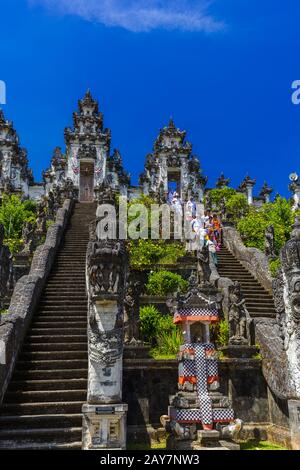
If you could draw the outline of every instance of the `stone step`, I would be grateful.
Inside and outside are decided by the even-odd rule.
[[[26,428],[30,427],[32,429],[44,427],[54,427],[58,428],[73,427],[80,427],[82,423],[82,414],[80,413],[74,414],[55,414],[20,415],[4,416],[0,416],[0,429],[6,428],[7,429],[14,429]]]
[[[26,403],[4,403],[2,406],[2,416],[11,415],[22,413],[23,415],[42,414],[61,414],[68,413],[72,414],[76,413],[81,413],[82,406],[84,401],[63,401],[61,402],[56,402]]]
[[[47,315],[46,314],[42,315],[36,316],[36,321],[33,322],[37,325],[40,322],[44,324],[48,322],[69,322],[83,322],[87,320],[87,315],[79,315],[81,316],[75,315],[65,316]]]
[[[44,312],[40,312],[34,316],[34,319],[37,319],[41,321],[45,320],[46,323],[49,320],[53,320],[51,319],[56,317],[60,320],[59,321],[64,319],[66,316],[66,318],[71,320],[71,318],[77,319],[77,317],[80,318],[80,321],[85,321],[86,323],[87,317],[87,309],[83,310],[85,311],[80,312],[76,311],[75,312],[69,311],[67,311],[63,314],[58,313],[60,312],[55,311],[51,312],[48,311]]]
[[[69,290],[73,290],[78,288],[81,292],[86,289],[86,279],[84,278],[75,280],[68,276],[63,281],[53,276],[52,278],[48,280],[47,287],[47,289],[51,289],[56,288],[54,289]]]
[[[273,298],[267,294],[265,293],[253,292],[243,292],[243,293],[245,297],[246,298],[250,300],[259,300],[257,301],[263,300],[267,300],[274,303]]]
[[[51,442],[39,443],[23,440],[18,440],[17,442],[10,440],[2,440],[0,443],[0,450],[35,450],[33,451],[40,450],[82,450],[82,442],[78,441],[67,443],[69,442],[55,442],[52,439]]]
[[[58,292],[54,291],[52,292],[48,292],[43,294],[43,301],[45,302],[47,301],[52,302],[57,298],[61,302],[69,301],[73,299],[74,299],[75,302],[79,301],[83,301],[87,302],[87,298],[84,291],[83,290],[84,293],[80,295],[80,293],[74,294],[76,293],[65,293],[61,291],[57,293]]]
[[[5,403],[9,404],[30,403],[56,402],[73,401],[82,401],[86,400],[86,396],[87,394],[86,389],[75,390],[71,389],[72,390],[46,390],[24,391],[7,391],[5,397]]]
[[[64,306],[68,306],[68,307],[73,305],[74,307],[81,306],[87,306],[87,299],[81,297],[79,298],[74,297],[74,301],[72,302],[69,297],[69,299],[63,299],[62,300],[60,296],[57,296],[57,298],[49,298],[45,299],[43,296],[43,300],[39,303],[41,307],[48,306],[56,305],[58,307]]]
[[[257,283],[256,279],[252,276],[246,273],[242,272],[241,273],[235,272],[225,272],[221,270],[218,270],[220,276],[225,277],[240,279],[247,281],[247,280],[256,282]]]
[[[51,361],[49,360],[66,359],[70,360],[77,359],[88,359],[87,351],[54,351],[33,351],[31,352],[25,351],[20,354],[20,360],[25,361],[34,360],[32,361],[44,360]]]
[[[55,335],[53,335],[53,333],[46,336],[45,335],[41,335],[31,334],[26,336],[26,342],[30,343],[31,344],[37,344],[43,342],[44,344],[48,343],[52,344],[56,343],[60,343],[60,344],[64,342],[72,343],[76,343],[83,342],[87,341],[87,333],[78,335],[79,334],[70,334],[69,330],[68,331],[69,334]]]
[[[87,340],[84,342],[77,342],[69,343],[71,342],[53,343],[37,343],[27,342],[23,344],[22,351],[26,352],[39,351],[86,351],[87,349]]]
[[[56,327],[50,328],[31,328],[29,332],[33,335],[44,336],[48,336],[48,335],[60,337],[69,334],[78,335],[82,335],[87,334],[87,325],[86,327],[80,328],[54,328]]]
[[[63,327],[66,328],[70,328],[70,330],[73,330],[73,328],[87,328],[87,321],[83,319],[81,322],[76,322],[66,321],[65,322],[63,318],[61,321],[52,321],[43,322],[37,321],[32,324],[33,329],[34,328],[39,328],[54,329]]]
[[[253,306],[253,307],[257,305],[258,306],[265,307],[269,307],[271,306],[274,310],[274,303],[270,300],[267,299],[263,300],[254,300],[246,299],[246,303],[248,307]]]
[[[63,379],[61,380],[80,378],[87,378],[87,366],[86,368],[51,370],[15,370],[13,376],[13,380],[46,380]]]
[[[87,367],[87,359],[57,359],[55,360],[29,360],[31,361],[23,360],[18,360],[18,370],[49,370],[54,369],[52,370],[67,369],[77,369],[75,368],[81,369]]]
[[[50,312],[56,312],[60,312],[61,316],[66,315],[66,311],[69,316],[69,312],[74,312],[78,314],[80,311],[83,315],[87,310],[87,304],[81,305],[75,306],[77,305],[71,306],[73,305],[57,305],[53,304],[53,305],[46,304],[42,306],[41,306],[39,310],[39,311],[43,313]]]
[[[0,449],[1,447],[1,441],[4,439],[13,439],[13,440],[22,438],[28,440],[28,443],[33,440],[36,442],[41,442],[52,438],[57,441],[69,442],[70,441],[79,441],[82,436],[82,427],[71,428],[61,428],[63,427],[55,428],[49,428],[45,427],[40,429],[39,428],[29,429],[25,428],[15,429],[10,429],[0,430]]]
[[[261,294],[267,295],[271,297],[269,293],[261,286],[258,286],[255,288],[244,286],[243,288],[243,292],[249,292],[254,294],[259,293],[263,293]]]
[[[11,381],[9,385],[9,391],[21,391],[28,390],[26,391],[59,390],[87,390],[87,379],[81,378],[76,379],[61,379],[39,380],[33,380]]]

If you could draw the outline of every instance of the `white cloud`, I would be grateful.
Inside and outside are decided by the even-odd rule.
[[[205,0],[28,0],[32,4],[40,4],[61,14],[70,14],[80,16],[86,20],[103,24],[109,27],[120,27],[133,32],[145,32],[160,28],[171,30],[214,32],[223,28],[224,24],[216,20],[207,12],[211,1]]]

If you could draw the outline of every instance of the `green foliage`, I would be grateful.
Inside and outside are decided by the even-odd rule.
[[[236,223],[240,218],[245,216],[249,211],[249,207],[247,199],[245,195],[240,193],[236,193],[238,194],[234,194],[227,199],[225,205],[227,213],[231,214],[232,216],[233,222]]]
[[[228,321],[225,320],[221,320],[220,322],[210,325],[211,338],[213,342],[215,342],[218,347],[222,347],[228,345],[229,339],[229,325]]]
[[[164,356],[168,358],[174,358],[179,351],[180,346],[183,340],[181,331],[178,327],[174,326],[174,328],[170,331],[162,331],[158,334],[157,339],[157,347],[152,350],[152,356],[158,358]]]
[[[281,263],[279,258],[274,259],[276,260],[270,260],[269,263],[269,269],[273,278],[275,278],[276,277],[281,266]]]
[[[181,275],[168,271],[163,270],[159,271],[153,272],[149,274],[148,281],[146,285],[147,294],[161,296],[176,292],[176,291],[183,292],[187,289],[188,285],[188,281],[184,280]]]
[[[3,224],[5,233],[5,238],[10,239],[20,238],[22,231],[23,226],[26,221],[34,223],[36,215],[35,213],[36,209],[36,205],[33,201],[27,200],[22,202],[20,197],[16,195],[12,195],[10,196],[4,195],[0,209],[0,223]]]
[[[16,195],[12,195],[10,196],[4,195],[0,209],[0,224],[4,225],[5,242],[13,254],[19,251],[22,245],[21,234],[22,236],[22,230],[26,221],[35,224],[36,220],[36,202],[29,200],[22,201],[20,197]]]
[[[6,238],[4,241],[5,245],[9,247],[10,252],[14,254],[19,252],[22,248],[23,244],[22,239]]]
[[[171,315],[161,315],[159,320],[158,327],[158,333],[162,331],[166,332],[167,333],[171,333],[175,328],[176,330],[176,326],[173,321],[173,316]]]
[[[210,190],[209,194],[210,198],[211,201],[216,208],[220,208],[220,204],[224,201],[226,205],[226,203],[232,196],[236,194],[236,190],[232,188],[226,187],[222,188],[217,188]]]
[[[261,353],[258,352],[256,353],[253,355],[252,354],[252,359],[261,360],[262,360],[262,356]]]
[[[144,341],[151,343],[156,336],[161,316],[160,312],[158,310],[155,306],[151,305],[147,305],[140,308],[140,331]]]
[[[242,450],[287,450],[286,448],[267,441],[261,441],[251,440],[249,441],[240,443],[241,449]]]
[[[275,250],[277,254],[289,238],[295,217],[295,213],[293,213],[291,204],[287,199],[279,197],[272,203],[265,204],[259,209],[251,207],[248,214],[238,222],[237,228],[243,239],[246,246],[251,247],[255,247],[263,251],[264,250],[265,234],[266,228],[270,225],[274,225],[275,243]]]
[[[128,248],[130,255],[130,264],[135,269],[145,268],[152,265],[159,264],[175,264],[178,258],[184,255],[185,251],[183,245],[180,243],[175,243],[169,244],[162,240],[155,241],[151,240],[140,239],[136,240],[128,240]]]
[[[162,315],[155,306],[151,305],[140,307],[140,328],[143,340],[151,344],[155,344],[150,353],[151,356],[156,359],[175,359],[177,353],[182,342],[182,334],[180,328],[173,323],[173,317],[170,315]]]

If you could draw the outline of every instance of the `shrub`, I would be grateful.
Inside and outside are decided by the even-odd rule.
[[[228,321],[224,320],[222,320],[218,323],[210,325],[211,338],[212,342],[215,342],[218,347],[222,347],[228,345],[229,339],[229,325]]]
[[[281,263],[279,258],[277,258],[277,259],[269,261],[269,269],[271,273],[272,277],[276,277],[281,266]]]
[[[179,351],[180,346],[183,340],[182,337],[181,329],[175,326],[171,331],[162,331],[158,334],[157,339],[157,346],[154,350],[154,353],[156,356],[161,355],[167,355],[165,356],[176,355]]]
[[[171,315],[162,315],[159,320],[158,327],[158,333],[162,331],[166,332],[167,333],[171,333],[175,328],[176,330],[176,326],[173,321],[173,316]]]
[[[217,188],[210,190],[209,195],[210,201],[212,202],[213,208],[219,211],[221,210],[221,204],[224,203],[226,204],[229,199],[234,195],[236,194],[236,190],[232,188],[226,187],[222,188]]]
[[[171,264],[176,263],[177,259],[185,254],[185,249],[181,243],[167,243],[163,240],[156,241],[143,239],[136,240],[129,240],[127,244],[130,255],[130,264],[135,269],[140,269],[157,264]]]
[[[10,196],[4,195],[0,209],[0,224],[2,224],[4,228],[5,238],[5,242],[9,247],[12,253],[16,253],[21,247],[22,243],[21,239],[23,227],[26,221],[35,224],[36,218],[36,203],[31,200],[22,201],[20,197],[16,195],[12,195]]]
[[[234,194],[228,198],[225,204],[226,210],[228,214],[229,212],[232,216],[234,224],[235,223],[242,217],[244,217],[249,211],[249,205],[247,199],[245,195],[240,193],[236,193],[238,194]]]
[[[160,313],[156,307],[152,305],[148,305],[140,308],[140,331],[144,341],[151,343],[156,336],[159,323],[161,317]]]
[[[155,272],[149,274],[148,281],[146,285],[147,294],[161,296],[176,292],[177,291],[183,292],[187,289],[188,285],[188,281],[184,280],[181,275],[168,271],[163,270]]]
[[[288,200],[284,198],[279,197],[272,203],[265,204],[259,209],[251,207],[247,216],[242,218],[237,225],[237,229],[241,235],[246,246],[251,247],[255,247],[263,251],[264,250],[265,234],[266,228],[270,225],[274,225],[275,245],[275,250],[278,255],[282,247],[290,237],[292,227],[295,218],[295,214],[292,210],[292,206]]]

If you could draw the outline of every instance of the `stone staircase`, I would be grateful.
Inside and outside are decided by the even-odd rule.
[[[95,217],[96,205],[92,203],[77,203],[62,245],[40,301],[39,307],[33,318],[32,323],[27,333],[10,383],[0,410],[0,449],[81,449],[82,422],[81,407],[86,400],[87,380],[87,302],[85,286],[85,259],[88,240],[88,223]]]
[[[220,276],[229,278],[233,281],[239,281],[241,285],[244,296],[246,300],[246,305],[251,317],[275,317],[276,315],[273,298],[254,277],[234,256],[228,249],[223,246],[218,254],[218,264],[217,268]]]

